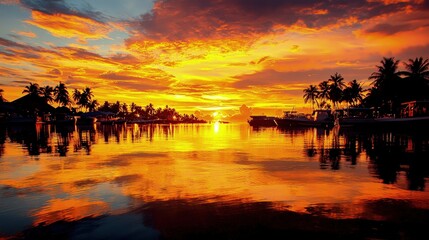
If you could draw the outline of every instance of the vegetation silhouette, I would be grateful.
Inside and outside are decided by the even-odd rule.
[[[160,107],[156,108],[150,103],[144,107],[138,105],[133,102],[129,107],[127,103],[123,103],[119,101],[112,103],[106,101],[100,106],[99,102],[94,97],[94,93],[90,87],[86,87],[81,90],[75,88],[72,94],[69,93],[66,84],[60,82],[55,88],[48,85],[44,87],[40,87],[37,83],[30,82],[21,93],[25,93],[28,101],[33,102],[56,103],[60,106],[56,110],[63,112],[73,113],[79,115],[85,112],[103,112],[110,113],[127,120],[134,120],[138,119],[145,120],[163,120],[170,123],[205,123],[205,121],[200,119],[193,114],[181,114],[167,105],[163,108]],[[41,115],[41,111],[35,105],[31,109],[27,109],[30,115]],[[3,91],[1,88],[0,95],[1,103],[6,101],[3,97]],[[36,113],[38,109],[40,111]]]
[[[368,79],[372,81],[369,89],[363,89],[362,84],[354,80],[350,81],[346,86],[343,76],[337,72],[327,80],[321,82],[317,85],[309,85],[309,87],[303,90],[304,94],[303,97],[305,103],[310,102],[314,110],[314,104],[323,109],[330,109],[329,101],[337,109],[343,101],[350,107],[359,107],[374,108],[381,114],[392,114],[399,115],[401,103],[409,101],[429,100],[429,60],[421,57],[413,59],[409,59],[407,62],[403,62],[405,69],[403,72],[398,70],[400,62],[393,57],[383,57],[379,65],[376,65],[377,70],[370,75]]]

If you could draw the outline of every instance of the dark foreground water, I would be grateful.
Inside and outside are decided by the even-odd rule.
[[[285,239],[422,239],[429,234],[429,193],[427,183],[429,175],[429,135],[427,131],[409,132],[384,132],[343,130],[291,129],[264,128],[254,129],[246,124],[201,124],[197,125],[140,125],[65,127],[47,125],[0,127],[0,238],[24,239],[267,239],[278,237]]]

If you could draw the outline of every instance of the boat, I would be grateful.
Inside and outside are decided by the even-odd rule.
[[[374,125],[376,123],[375,118],[376,120],[376,114],[373,108],[352,107],[354,108],[339,109],[335,110],[335,113],[338,119],[339,125],[344,128],[345,127],[355,127],[362,126],[362,127]]]
[[[276,122],[275,121],[276,117],[269,116],[263,115],[254,115],[249,117],[252,118],[248,120],[249,125],[253,127],[273,127],[277,126]]]
[[[96,123],[97,122],[97,118],[93,116],[86,114],[82,114],[81,116],[77,116],[76,119],[76,124],[79,125],[92,125]]]
[[[283,117],[275,119],[277,126],[281,128],[296,127],[317,127],[328,128],[333,127],[335,123],[333,114],[332,114],[331,110],[318,109],[313,111],[312,115],[306,115],[302,113],[298,113],[294,111],[286,111]]]
[[[75,125],[77,121],[77,120],[73,115],[64,113],[57,113],[53,115],[48,114],[48,115],[43,118],[47,119],[44,121],[49,124],[56,124],[71,125]]]
[[[123,118],[112,116],[107,116],[109,117],[105,117],[97,118],[97,122],[99,122],[101,124],[121,124],[126,123],[126,120]]]

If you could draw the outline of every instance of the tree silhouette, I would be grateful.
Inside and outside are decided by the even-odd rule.
[[[123,103],[121,107],[121,112],[125,114],[128,114],[128,105],[125,103]]]
[[[54,88],[48,85],[47,86],[40,88],[40,94],[43,98],[46,101],[44,102],[50,103],[54,101],[53,94],[54,96]]]
[[[319,93],[318,98],[319,98],[323,101],[325,100],[329,100],[329,96],[330,86],[328,81],[323,81],[318,85],[319,89]]]
[[[99,105],[98,101],[94,99],[95,100],[91,100],[88,104],[88,106],[87,104],[89,112],[94,112],[97,108]]]
[[[151,103],[145,107],[145,111],[148,116],[150,117],[154,115],[155,113],[155,109],[152,103]]]
[[[28,86],[25,86],[25,88],[22,93],[26,93],[32,96],[39,96],[40,92],[40,88],[38,84],[36,83],[32,83],[30,82]]]
[[[343,92],[342,91],[345,86],[344,79],[341,74],[340,74],[336,72],[333,76],[332,74],[328,80],[329,86],[329,94],[328,92],[329,98],[332,102],[335,108],[337,107],[338,103],[340,103],[343,97],[342,96]]]
[[[69,95],[69,93],[65,84],[61,82],[55,87],[54,92],[54,101],[60,105],[63,106],[68,106],[71,102]]]
[[[353,106],[357,106],[358,104],[362,102],[363,98],[363,89],[360,83],[357,82],[357,80],[352,80],[354,81],[349,82],[347,87],[344,89],[343,94],[343,100],[344,100],[348,103]]]
[[[410,59],[409,58],[408,63],[404,63],[406,71],[399,72],[404,78],[406,85],[409,86],[406,90],[406,100],[421,100],[429,97],[429,59],[423,59],[421,56],[420,58]]]
[[[95,109],[93,105],[92,98],[94,95],[92,91],[89,87],[87,87],[80,91],[77,89],[74,90],[73,94],[73,98],[76,103],[79,107],[80,108],[84,108],[87,110],[91,111],[91,109]]]
[[[303,90],[304,92],[304,101],[306,104],[309,100],[312,104],[312,108],[314,109],[314,105],[315,103],[318,104],[317,98],[319,94],[319,92],[317,86],[313,85],[310,85],[308,88]]]
[[[76,104],[78,103],[81,97],[81,93],[78,89],[74,89],[72,97]]]
[[[132,101],[130,108],[131,113],[134,113],[136,111],[136,107],[137,105],[133,102]]]
[[[403,96],[403,86],[401,86],[400,75],[398,68],[399,60],[395,60],[394,57],[388,58],[385,57],[380,61],[381,65],[376,65],[378,71],[372,73],[369,79],[374,81],[371,84],[376,88],[377,93],[382,99],[380,108],[384,112],[392,112],[396,111],[400,105],[401,101],[401,93]]]

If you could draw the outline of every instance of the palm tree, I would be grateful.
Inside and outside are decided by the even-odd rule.
[[[402,99],[401,98],[404,94],[403,87],[400,83],[400,73],[398,72],[398,68],[399,60],[395,60],[394,57],[388,58],[385,57],[380,61],[381,65],[376,65],[378,71],[372,73],[369,79],[374,81],[371,84],[377,89],[377,93],[382,99],[382,110],[391,112],[397,110],[398,106],[399,106]]]
[[[362,102],[363,98],[363,93],[364,91],[361,85],[361,83],[358,83],[356,79],[348,83],[349,86],[345,89],[348,89],[350,96],[351,104],[355,106],[359,104],[358,103]]]
[[[329,100],[329,92],[330,88],[329,83],[328,81],[323,81],[318,85],[319,89],[319,93],[318,98],[319,98],[323,101],[324,100]]]
[[[383,100],[382,101],[381,95],[379,91],[376,87],[371,87],[373,88],[367,89],[368,93],[364,99],[362,100],[364,106],[370,107],[374,107],[378,108],[383,105],[382,104]]]
[[[61,105],[62,106],[66,106],[70,104],[71,102],[69,95],[69,93],[65,84],[61,82],[55,87],[54,92],[54,101]]]
[[[22,93],[28,93],[28,95],[35,96],[39,96],[40,92],[40,89],[38,84],[36,83],[32,83],[30,82],[28,86],[25,86],[25,88]]]
[[[137,106],[134,102],[132,102],[130,108],[131,113],[134,113],[136,109],[136,105]]]
[[[403,71],[399,73],[404,76],[407,84],[406,85],[410,87],[407,92],[407,100],[423,99],[429,97],[429,59],[423,59],[421,56],[420,58],[410,59],[409,58],[408,63],[404,63],[406,71]]]
[[[155,114],[155,109],[152,103],[151,103],[145,107],[145,111],[148,116],[151,117]]]
[[[40,93],[45,101],[48,103],[49,103],[53,102],[54,98],[53,99],[54,92],[54,88],[51,88],[53,87],[47,85],[47,86],[40,88]]]
[[[89,101],[93,99],[91,98],[95,96],[94,95],[92,91],[89,87],[87,87],[83,90],[82,94],[86,95],[85,96],[88,100]]]
[[[94,97],[93,93],[89,87],[86,87],[82,92],[80,102],[81,105],[87,109],[89,110],[92,99],[93,95]]]
[[[310,85],[308,88],[303,90],[304,94],[304,102],[306,103],[311,100],[313,111],[315,102],[318,106],[317,96],[318,98],[319,92],[317,86],[313,85]]]
[[[333,76],[332,74],[328,80],[329,86],[329,94],[328,92],[329,98],[332,102],[334,106],[334,108],[336,108],[338,104],[337,103],[341,102],[343,98],[343,94],[342,90],[343,90],[345,86],[344,79],[341,74],[340,74],[336,72]]]
[[[128,114],[128,105],[125,103],[123,103],[121,107],[121,110],[124,114]]]
[[[81,111],[82,106],[80,102],[81,100],[82,94],[78,89],[74,89],[72,97],[76,105],[78,105],[79,112],[80,111]]]
[[[74,103],[78,103],[81,97],[81,93],[78,89],[74,89],[73,94],[72,96],[74,101],[76,102]]]
[[[94,99],[95,100],[92,100],[89,102],[88,107],[89,112],[92,112],[96,110],[96,109],[99,105],[98,101]]]
[[[336,72],[333,76],[332,74],[328,80],[328,84],[329,82],[333,87],[341,89],[341,90],[346,86],[344,82],[343,83],[344,79],[341,74],[340,74]]]
[[[0,89],[0,102],[5,102],[4,97],[3,99],[3,94],[4,90],[2,89]]]
[[[92,98],[94,95],[90,88],[88,87],[86,87],[86,88],[82,90],[82,92],[77,89],[74,90],[73,94],[73,98],[77,105],[79,105],[79,108],[84,108],[88,110],[89,110],[91,106],[90,106],[92,102],[91,103]]]

